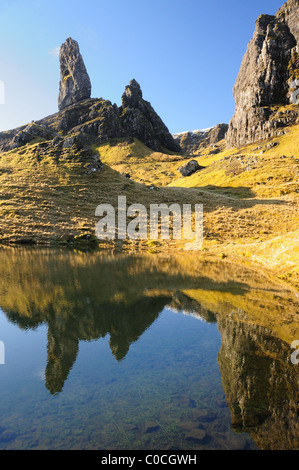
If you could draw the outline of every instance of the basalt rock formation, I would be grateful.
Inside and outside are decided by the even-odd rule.
[[[60,48],[60,79],[58,105],[60,111],[73,104],[81,101],[90,98],[91,94],[91,82],[82,57],[79,50],[78,42],[69,37]]]
[[[233,91],[235,102],[235,112],[230,122],[226,138],[229,147],[241,146],[280,134],[283,127],[294,124],[298,118],[298,108],[294,93],[299,84],[299,0],[288,0],[279,10],[275,16],[267,15],[261,15],[257,20],[254,34],[247,48]]]
[[[58,103],[59,107],[59,112],[40,120],[18,128],[0,133],[0,152],[6,152],[22,146],[36,140],[51,141],[51,150],[59,153],[60,149],[72,147],[74,142],[84,147],[96,142],[99,143],[121,138],[131,140],[136,137],[153,150],[167,151],[167,150],[180,152],[180,148],[161,119],[154,110],[149,102],[143,100],[140,85],[133,79],[127,87],[122,97],[122,107],[118,106],[105,99],[90,98],[91,92],[91,84],[77,42],[69,37],[60,48],[60,65],[61,77]]]
[[[221,123],[211,128],[190,131],[174,134],[173,135],[175,141],[180,147],[183,152],[190,155],[194,155],[199,154],[201,150],[209,146],[213,146],[220,141],[225,138],[226,133],[228,129],[228,124]]]
[[[134,78],[125,89],[125,91],[122,96],[122,105],[120,108],[120,116],[121,122],[126,134],[132,137],[136,137],[152,149],[160,151],[164,148],[174,151],[180,152],[180,147],[174,140],[168,129],[152,107],[151,104],[143,99],[142,92],[140,86]]]

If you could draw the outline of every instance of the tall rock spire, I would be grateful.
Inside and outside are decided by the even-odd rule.
[[[73,104],[81,101],[90,98],[91,94],[91,82],[82,57],[79,50],[78,42],[69,37],[62,45],[60,49],[60,80],[58,104],[59,111],[60,111]]]

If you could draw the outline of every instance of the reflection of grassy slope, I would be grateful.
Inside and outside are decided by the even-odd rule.
[[[31,327],[43,321],[58,321],[58,325],[63,325],[80,312],[93,311],[114,311],[114,306],[122,306],[128,311],[142,301],[144,305],[152,298],[170,298],[180,291],[199,302],[201,306],[217,314],[231,316],[233,311],[235,318],[251,323],[257,323],[267,326],[278,336],[285,340],[297,337],[299,332],[295,322],[299,305],[293,293],[284,284],[276,282],[271,278],[258,271],[225,262],[205,262],[191,256],[164,257],[160,256],[109,256],[98,253],[89,254],[61,250],[41,249],[32,250],[24,249],[1,249],[0,254],[0,268],[2,274],[0,284],[0,306],[11,318]],[[84,331],[86,317],[81,325]],[[86,324],[86,332],[91,329]]]
[[[260,289],[257,287],[246,292],[242,295],[234,295],[228,292],[201,290],[183,290],[184,294],[200,303],[204,308],[214,312],[218,317],[227,316],[236,321],[238,320],[247,324],[255,324],[267,327],[272,334],[290,345],[295,338],[299,337],[299,324],[297,320],[297,313],[298,305],[294,306],[286,294],[283,299],[280,297],[281,291],[278,296],[269,284],[268,288],[262,284]]]

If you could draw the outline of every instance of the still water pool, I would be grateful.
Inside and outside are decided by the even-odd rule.
[[[292,290],[258,273],[227,264],[173,258],[169,259],[150,256],[108,255],[55,250],[3,249],[0,253],[1,278],[0,297],[0,338],[5,348],[5,364],[0,364],[1,397],[0,406],[0,449],[183,449],[298,449],[298,367],[290,362],[290,343],[298,331],[298,299]]]

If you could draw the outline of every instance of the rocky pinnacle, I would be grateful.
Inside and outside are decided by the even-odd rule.
[[[71,105],[91,97],[91,82],[82,57],[79,50],[78,42],[69,37],[62,45],[60,49],[60,80],[58,104],[59,112]]]
[[[174,151],[180,152],[180,148],[161,119],[155,111],[149,102],[144,100],[141,88],[138,82],[133,78],[126,87],[124,92],[121,98],[122,102],[122,106],[120,108],[120,118],[122,126],[126,134],[133,138],[137,138],[140,140],[153,150],[161,151],[165,148]]]

